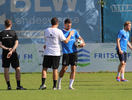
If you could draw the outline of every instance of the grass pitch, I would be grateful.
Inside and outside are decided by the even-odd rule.
[[[132,73],[125,73],[125,78],[129,80],[129,82],[117,82],[115,78],[116,77],[116,73],[82,73],[76,74],[76,77],[73,86],[76,89],[74,90],[68,90],[69,80],[69,73],[66,73],[62,80],[62,85],[61,90],[52,90],[52,86],[53,84],[52,79],[52,75],[50,72],[47,76],[46,83],[47,89],[45,90],[38,90],[38,89],[41,84],[41,73],[30,73],[32,74],[26,73],[28,74],[21,74],[21,85],[29,90],[16,90],[16,87],[15,74],[10,74],[10,78],[11,82],[12,90],[6,90],[7,86],[4,79],[4,74],[0,74],[0,100],[43,100],[41,99],[50,100],[131,100],[132,98]]]

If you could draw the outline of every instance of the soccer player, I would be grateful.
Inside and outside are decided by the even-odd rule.
[[[60,49],[61,41],[65,42],[63,43],[68,43],[68,42],[70,39],[71,35],[75,34],[74,33],[74,31],[71,31],[67,38],[64,37],[66,36],[64,36],[62,31],[61,30],[57,28],[59,24],[59,23],[58,19],[54,17],[54,18],[51,19],[51,21],[52,27],[46,29],[45,32],[45,38],[44,36],[45,41],[44,50],[45,48],[44,53],[43,65],[42,74],[42,83],[39,89],[44,90],[42,89],[46,89],[45,81],[47,76],[47,70],[48,68],[52,68],[53,70],[53,90],[56,90],[56,86],[58,75],[58,70],[60,58],[61,52],[60,52],[61,50]]]
[[[132,48],[128,40],[129,40],[129,32],[127,32],[131,30],[131,23],[132,22],[128,21],[124,23],[124,29],[120,30],[118,33],[117,40],[117,44],[116,48],[117,52],[120,62],[119,67],[118,65],[118,70],[116,80],[119,81],[129,81],[124,78],[124,76],[125,69],[127,58],[127,44],[130,49],[132,49]],[[120,77],[120,73],[121,75],[121,80]]]
[[[84,47],[85,46],[85,42],[84,41],[81,37],[76,30],[71,28],[72,24],[71,20],[70,19],[66,19],[64,22],[64,24],[65,28],[62,30],[64,35],[65,35],[66,38],[69,34],[70,32],[70,31],[74,30],[74,34],[72,35],[68,43],[66,44],[65,45],[63,41],[62,44],[63,55],[62,62],[62,68],[59,74],[58,84],[57,85],[57,89],[61,89],[61,83],[62,77],[63,77],[65,72],[69,65],[70,63],[71,67],[70,80],[69,89],[74,89],[72,86],[74,81],[76,68],[77,64],[78,57],[77,52],[77,50],[75,44],[74,44],[76,39],[80,39],[84,42],[81,44],[80,43],[80,47]]]
[[[17,35],[15,31],[11,30],[12,24],[11,20],[7,19],[5,21],[5,27],[6,29],[1,32],[0,35],[0,46],[2,49],[3,50],[2,55],[2,66],[4,69],[4,74],[5,80],[7,84],[8,88],[7,86],[7,90],[11,90],[11,88],[9,76],[9,71],[10,63],[15,70],[16,72],[16,74],[17,88],[15,89],[20,90],[25,90],[25,88],[23,88],[20,84],[20,79],[21,77],[19,64],[18,53],[17,55],[16,49],[18,45],[18,39]]]

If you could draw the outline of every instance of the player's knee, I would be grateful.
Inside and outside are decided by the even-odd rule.
[[[20,67],[16,67],[18,68],[15,68],[15,70],[20,70]]]
[[[122,63],[121,61],[121,65],[124,66],[127,64],[123,61]]]

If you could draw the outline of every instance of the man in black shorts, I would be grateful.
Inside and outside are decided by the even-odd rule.
[[[15,31],[11,30],[12,24],[12,22],[8,19],[6,20],[5,21],[5,27],[6,29],[1,32],[0,33],[0,46],[2,49],[3,50],[2,55],[2,66],[4,69],[4,74],[5,80],[7,84],[8,88],[7,86],[7,90],[11,90],[11,88],[9,76],[9,71],[10,63],[15,70],[16,72],[16,74],[17,88],[15,89],[20,90],[25,90],[25,88],[23,88],[20,84],[20,76],[21,78],[19,63],[18,55],[17,54],[16,49],[18,45],[18,39],[17,35]]]
[[[64,43],[68,43],[69,39],[70,39],[71,35],[75,34],[74,33],[72,30],[66,39],[65,36],[64,36],[62,31],[61,30],[57,28],[59,24],[59,23],[58,19],[54,17],[54,18],[51,19],[51,21],[52,27],[46,29],[45,31],[45,35],[44,37],[45,41],[44,50],[45,48],[44,53],[43,67],[42,72],[42,83],[39,89],[44,90],[42,89],[46,89],[45,81],[47,76],[47,70],[48,68],[52,68],[53,70],[53,90],[56,90],[56,86],[58,74],[58,70],[60,58],[61,52],[59,51],[61,51],[60,47],[61,43],[59,42],[63,41]]]
[[[77,30],[71,28],[72,24],[71,20],[70,19],[66,19],[64,22],[64,24],[65,28],[62,30],[64,35],[65,35],[66,38],[69,34],[71,32],[69,31],[74,31],[74,33],[71,37],[68,43],[66,44],[65,45],[62,41],[62,49],[63,53],[62,64],[62,68],[59,74],[58,84],[57,85],[57,89],[61,89],[61,80],[64,75],[65,72],[69,65],[71,65],[71,71],[70,78],[69,89],[74,89],[72,86],[74,81],[76,69],[78,57],[77,53],[77,49],[74,43],[75,43],[76,39],[80,39],[84,42],[81,44],[80,43],[80,47],[84,47],[85,46],[85,42],[84,41],[78,33]]]

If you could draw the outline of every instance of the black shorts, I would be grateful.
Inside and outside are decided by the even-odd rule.
[[[117,53],[120,61],[124,61],[126,64],[127,58],[127,52],[124,52],[123,50],[123,54],[119,54],[119,50],[117,50]]]
[[[75,53],[63,54],[62,63],[62,65],[67,66],[69,66],[69,64],[73,66],[75,66],[73,65],[77,66],[78,55],[77,52],[73,52]]]
[[[59,66],[60,56],[54,56],[44,55],[43,62],[43,68],[47,68],[58,69]]]
[[[15,68],[19,67],[19,61],[18,54],[15,52],[13,52],[10,58],[7,58],[7,53],[2,53],[2,67],[5,68],[9,68],[10,67],[10,63],[14,69]]]

